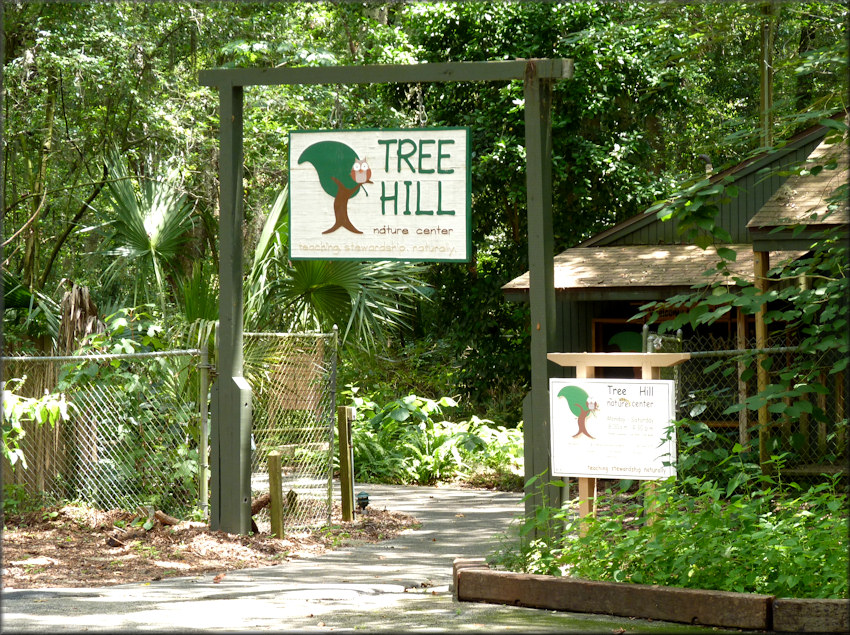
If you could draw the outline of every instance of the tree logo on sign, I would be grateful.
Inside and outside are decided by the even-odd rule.
[[[578,431],[572,438],[576,438],[582,435],[595,439],[586,429],[587,417],[598,409],[598,404],[590,399],[586,391],[580,387],[574,386],[566,386],[558,392],[558,397],[565,399],[571,412],[577,417]]]
[[[358,153],[347,145],[340,142],[324,140],[308,146],[301,154],[297,164],[309,163],[315,168],[322,189],[334,199],[333,205],[335,220],[333,226],[321,233],[329,234],[342,227],[356,234],[363,234],[352,224],[348,214],[348,201],[357,195],[361,188],[368,197],[368,192],[362,186],[367,183],[372,184],[371,177],[372,171],[365,159],[359,158]]]

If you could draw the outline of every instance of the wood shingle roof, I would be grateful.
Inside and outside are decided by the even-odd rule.
[[[566,292],[605,288],[627,288],[644,287],[687,288],[696,283],[720,280],[720,275],[707,276],[703,273],[713,268],[719,259],[714,248],[704,249],[695,245],[626,245],[622,246],[580,247],[569,249],[554,257],[554,285],[557,292]],[[737,251],[737,259],[729,266],[732,273],[742,278],[753,280],[753,247],[748,244],[724,245]],[[501,287],[504,293],[517,299],[518,295],[527,293],[529,289],[529,273],[527,272]],[[785,258],[798,258],[805,251],[772,252],[771,263],[778,262]]]

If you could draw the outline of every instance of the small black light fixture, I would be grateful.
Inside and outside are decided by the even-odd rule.
[[[369,494],[364,491],[360,491],[356,496],[357,504],[360,510],[364,510],[369,504]]]

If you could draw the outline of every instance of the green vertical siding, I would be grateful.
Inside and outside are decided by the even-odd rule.
[[[751,238],[746,227],[748,221],[763,206],[788,177],[774,175],[767,177],[757,168],[744,168],[734,182],[739,188],[739,195],[728,202],[720,205],[719,218],[720,224],[730,232],[733,243],[751,243]],[[676,233],[674,223],[654,219],[636,227],[633,232],[616,234],[609,240],[598,244],[615,245],[638,245],[673,244],[682,242],[683,238]],[[822,140],[820,136],[791,150],[777,151],[774,166],[783,168],[804,160]],[[765,161],[761,160],[757,164],[764,165]]]

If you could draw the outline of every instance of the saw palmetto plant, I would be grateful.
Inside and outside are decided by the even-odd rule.
[[[188,238],[193,223],[192,208],[185,194],[179,190],[175,174],[170,172],[164,179],[132,179],[124,160],[114,151],[107,160],[110,177],[108,192],[114,215],[109,225],[110,232],[105,253],[116,257],[105,271],[105,277],[110,278],[127,271],[127,266],[132,266],[138,274],[134,279],[134,297],[138,294],[140,284],[143,291],[147,289],[145,282],[148,274],[153,274],[160,307],[164,315],[167,296],[166,275],[175,262],[181,248]]]

